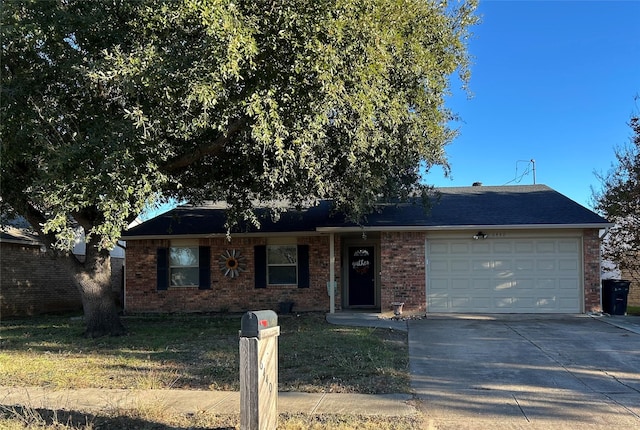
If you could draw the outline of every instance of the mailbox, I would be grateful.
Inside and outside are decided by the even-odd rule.
[[[277,315],[274,311],[268,310],[263,310],[261,311],[251,311],[244,314],[241,319],[241,324],[240,337],[260,337],[260,332],[267,329],[277,327],[278,322],[277,319]]]
[[[276,430],[278,417],[277,401],[278,395],[278,337],[280,333],[280,328],[277,324],[277,314],[269,309],[259,311],[250,311],[242,316],[239,342],[240,362],[240,397],[241,409],[240,425],[241,430]]]

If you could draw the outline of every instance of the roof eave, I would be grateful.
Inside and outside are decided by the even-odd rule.
[[[583,223],[581,224],[521,224],[499,225],[474,224],[464,225],[419,226],[360,226],[338,227],[318,227],[317,231],[323,233],[339,233],[362,232],[363,230],[372,231],[453,231],[480,229],[487,230],[516,230],[569,229],[604,229],[612,227],[613,223]]]
[[[287,236],[291,237],[300,236],[314,236],[319,234],[336,233],[356,233],[364,231],[396,232],[427,231],[459,231],[479,229],[486,230],[525,230],[576,229],[606,229],[612,227],[613,223],[583,223],[579,224],[524,224],[492,225],[480,224],[458,225],[425,226],[421,225],[413,226],[375,226],[319,227],[314,231],[263,232],[239,233],[232,233],[230,237],[258,237],[275,236],[280,237]],[[163,240],[217,238],[227,238],[226,233],[207,233],[209,234],[155,235],[143,235],[123,236],[120,240]]]
[[[226,233],[207,233],[205,234],[195,234],[169,235],[142,235],[122,236],[121,240],[125,241],[134,240],[166,240],[189,239],[224,238],[228,237]],[[260,232],[242,233],[238,232],[229,234],[231,238],[240,237],[261,237],[270,236],[285,237],[308,236],[318,236],[320,233],[316,231],[291,231],[287,232]]]
[[[42,244],[41,242],[33,240],[28,239],[10,238],[0,238],[0,243],[8,243],[25,245],[32,246],[41,246]]]

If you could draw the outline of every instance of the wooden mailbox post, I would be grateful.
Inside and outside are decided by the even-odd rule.
[[[240,396],[241,430],[272,430],[276,429],[278,417],[277,403],[278,391],[278,337],[280,333],[280,328],[277,324],[277,314],[270,310],[248,312],[242,317],[241,324],[239,348],[240,354]]]

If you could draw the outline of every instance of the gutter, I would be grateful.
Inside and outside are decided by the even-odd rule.
[[[134,240],[160,240],[191,239],[214,238],[226,238],[228,237],[227,233],[202,233],[196,234],[152,235],[143,235],[121,236],[119,240],[125,241]],[[320,236],[320,232],[313,230],[306,231],[296,231],[274,232],[263,232],[241,233],[231,233],[231,238],[242,237],[264,237],[268,236],[277,237],[287,237],[310,236]]]
[[[523,230],[566,229],[604,229],[608,231],[614,224],[590,223],[584,224],[529,224],[507,225],[484,225],[480,224],[464,225],[424,226],[425,225],[407,226],[352,226],[318,227],[314,230],[286,231],[275,232],[271,231],[244,233],[232,233],[230,237],[285,237],[314,236],[333,233],[360,233],[364,231],[375,232],[409,232],[442,231],[493,230]],[[227,238],[227,233],[199,233],[201,234],[159,235],[144,235],[122,236],[119,240],[149,240],[182,239],[221,238]]]
[[[363,230],[370,231],[392,232],[405,231],[461,231],[478,229],[487,230],[520,230],[565,229],[609,229],[614,224],[590,223],[584,224],[529,224],[507,225],[485,225],[481,224],[469,225],[420,226],[360,226],[338,227],[319,227],[315,230],[323,233],[340,232],[362,232]]]

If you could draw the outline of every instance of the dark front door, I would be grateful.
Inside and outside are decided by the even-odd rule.
[[[374,247],[348,247],[349,259],[349,306],[375,306],[375,292]]]

